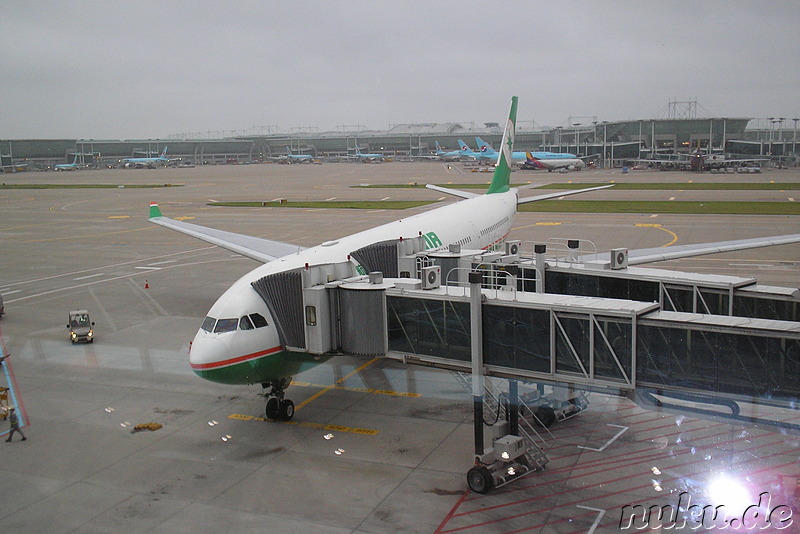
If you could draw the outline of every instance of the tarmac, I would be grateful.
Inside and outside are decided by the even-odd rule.
[[[729,517],[739,517],[767,491],[772,510],[797,512],[800,434],[773,427],[643,408],[622,397],[591,393],[589,410],[551,428],[548,468],[483,496],[468,491],[465,474],[472,465],[473,431],[471,398],[449,372],[391,361],[336,357],[296,377],[287,394],[298,406],[291,423],[264,422],[262,388],[213,384],[196,377],[188,367],[188,345],[213,302],[235,280],[256,266],[255,262],[147,222],[149,201],[158,201],[164,215],[215,228],[310,246],[431,208],[401,211],[212,207],[210,200],[371,200],[440,199],[443,194],[425,189],[350,188],[360,184],[487,182],[492,175],[466,172],[457,164],[393,162],[384,164],[250,165],[131,170],[100,170],[2,175],[4,184],[72,183],[117,184],[111,189],[0,189],[0,288],[7,313],[0,321],[0,345],[9,357],[0,368],[0,387],[10,387],[28,439],[0,446],[0,524],[4,532],[93,533],[275,532],[280,533],[619,533],[626,506],[677,505],[681,495],[691,495],[693,504],[723,504]],[[795,233],[800,232],[799,216],[519,213],[509,238],[542,241],[549,237],[588,239],[600,250],[618,247],[639,248]],[[800,244],[661,263],[662,268],[758,278],[760,283],[798,288],[800,284]],[[514,172],[511,180],[538,185],[556,181],[753,181],[800,182],[799,170],[775,170],[756,175],[724,175],[587,169],[578,173]],[[793,202],[798,191],[609,191],[582,194],[581,199],[726,200]],[[67,311],[85,307],[95,323],[96,342],[72,345],[66,336]],[[712,493],[714,478],[730,489],[740,483],[745,489],[744,505]],[[800,413],[788,409],[780,417],[797,425]],[[133,184],[170,184],[176,187],[132,188]],[[6,437],[8,425],[0,420],[0,437]],[[135,429],[152,422],[157,430]]]

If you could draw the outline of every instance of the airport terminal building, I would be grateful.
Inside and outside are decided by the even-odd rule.
[[[341,161],[341,157],[354,154],[357,147],[363,152],[378,153],[396,160],[429,159],[435,155],[437,141],[444,150],[457,150],[459,138],[475,149],[477,136],[497,148],[502,138],[502,127],[494,122],[480,127],[467,123],[419,123],[397,125],[382,131],[361,129],[350,131],[312,132],[233,136],[218,139],[188,138],[132,140],[53,139],[0,141],[3,170],[47,170],[60,163],[72,163],[77,155],[82,167],[121,166],[123,158],[156,156],[166,148],[173,164],[206,165],[265,162],[286,154],[288,148],[295,154],[309,154],[322,161]],[[780,165],[797,164],[797,119],[793,128],[783,129],[783,121],[767,121],[748,118],[705,118],[671,119],[667,118],[610,122],[596,120],[551,128],[538,129],[521,124],[516,129],[515,150],[567,152],[594,159],[594,163],[606,166],[622,166],[641,158],[656,158],[671,154],[688,154],[697,150],[740,156],[767,158]]]

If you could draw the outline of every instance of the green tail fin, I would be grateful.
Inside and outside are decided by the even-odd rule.
[[[500,193],[509,191],[512,156],[515,132],[518,96],[513,96],[508,120],[504,132],[499,152],[498,162],[489,188],[486,194]]]
[[[149,218],[154,218],[163,216],[157,203],[151,201],[150,206]]]

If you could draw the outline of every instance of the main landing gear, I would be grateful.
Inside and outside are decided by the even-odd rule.
[[[267,419],[273,420],[288,421],[292,419],[294,414],[295,409],[293,401],[284,398],[285,390],[290,385],[290,379],[285,378],[272,382],[262,383],[262,387],[266,390],[267,399],[265,413]]]

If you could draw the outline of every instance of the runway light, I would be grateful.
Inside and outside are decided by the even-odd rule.
[[[108,413],[112,413],[114,410],[114,408],[110,407],[106,407],[105,410]]]
[[[344,449],[343,449],[340,448],[335,451],[334,451],[336,455],[341,455],[345,452]]]
[[[658,492],[664,491],[660,484],[654,482],[653,485],[654,490]]]
[[[208,422],[208,425],[212,427],[218,424],[218,422],[214,420]]]
[[[325,435],[324,434],[324,439],[329,440],[333,438],[333,434],[329,433]]]
[[[652,471],[653,474],[657,476],[661,475],[661,471],[656,467],[652,467],[651,471]]]
[[[226,442],[232,439],[233,438],[229,435],[226,435],[221,438],[222,440],[222,441]]]

